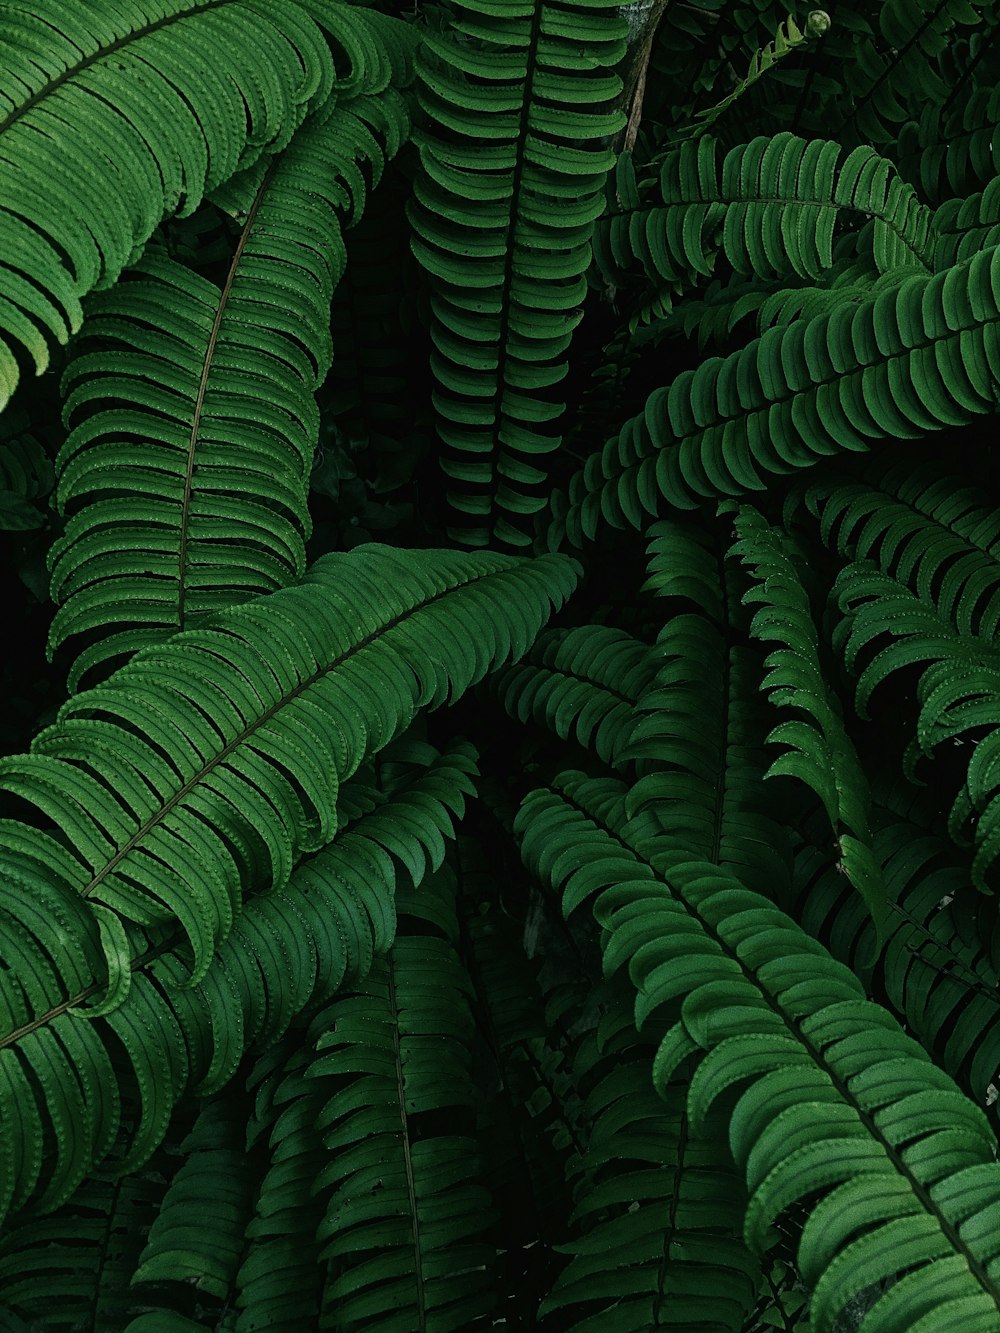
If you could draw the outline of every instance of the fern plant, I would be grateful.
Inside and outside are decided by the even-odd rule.
[[[300,1333],[531,1333],[995,1333],[1000,1327],[1000,653],[1000,489],[990,441],[1000,399],[1000,15],[993,0],[850,0],[827,13],[764,1],[450,0],[409,7],[378,0],[3,0],[0,6],[0,508],[9,626],[0,786],[0,1328],[11,1333]]]

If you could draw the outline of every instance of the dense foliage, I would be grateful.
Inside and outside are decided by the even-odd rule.
[[[444,0],[408,8],[383,0],[0,0],[0,505],[8,634],[0,782],[0,1329],[126,1333],[540,1330],[544,1333],[996,1333],[1000,1326],[1000,927],[1000,491],[990,444],[1000,385],[1000,18],[994,0],[835,0],[826,12],[755,0]]]

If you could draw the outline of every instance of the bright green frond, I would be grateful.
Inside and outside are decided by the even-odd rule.
[[[8,821],[1,835],[10,866],[4,906],[5,951],[16,946],[32,972],[29,983],[4,986],[7,1017],[0,1045],[4,1110],[0,1150],[19,1166],[3,1175],[5,1206],[21,1202],[37,1189],[42,1122],[74,1123],[73,1133],[62,1139],[44,1199],[53,1207],[110,1148],[117,1126],[117,1101],[88,1106],[69,1072],[78,1063],[114,1091],[107,1051],[90,1024],[63,1010],[90,995],[103,972],[115,984],[123,956],[118,948],[103,966],[94,906],[110,909],[133,939],[133,922],[154,932],[180,928],[189,947],[162,960],[163,982],[178,991],[183,1025],[162,1004],[157,986],[134,975],[129,999],[104,1019],[129,1051],[145,1106],[133,1154],[155,1145],[189,1072],[184,1033],[197,1014],[199,1060],[214,1043],[204,1031],[210,1014],[183,985],[262,987],[235,953],[234,972],[212,980],[213,952],[231,934],[243,938],[242,897],[255,888],[283,889],[299,856],[328,842],[335,832],[337,785],[404,728],[419,710],[457,697],[495,665],[526,650],[556,603],[572,590],[573,566],[561,559],[527,563],[501,556],[409,552],[363,547],[319,561],[303,584],[221,616],[216,629],[185,632],[137,656],[102,687],[77,697],[37,739],[30,755],[3,761],[3,785],[55,823],[68,847],[39,831]],[[264,918],[257,939],[273,959],[265,973],[290,974],[308,999],[308,944],[277,901],[279,932]],[[241,1034],[223,1019],[220,1038],[233,1050]],[[29,1092],[27,1069],[52,1070]],[[214,1073],[231,1058],[224,1047],[212,1054]],[[157,1041],[148,1051],[136,1037],[143,1029]],[[289,944],[303,959],[280,961]],[[391,922],[374,936],[391,939]]]
[[[82,322],[81,299],[94,289],[112,286],[166,214],[190,213],[209,191],[262,155],[283,149],[310,108],[327,99],[334,77],[332,56],[318,28],[293,0],[130,0],[125,9],[103,0],[81,9],[65,0],[43,0],[39,5],[8,4],[0,37],[0,65],[5,75],[0,107],[0,141],[6,165],[4,190],[0,197],[0,306],[5,337],[0,346],[0,406],[6,403],[19,380],[20,367],[29,357],[39,375],[48,367],[50,340],[64,343]]]
[[[110,292],[87,302],[87,323],[63,382],[66,420],[73,428],[58,458],[58,508],[70,515],[65,534],[50,548],[51,594],[60,606],[49,635],[50,652],[80,633],[102,636],[81,654],[72,681],[123,651],[161,638],[211,612],[281,587],[302,574],[310,525],[306,501],[320,422],[314,396],[330,365],[329,303],[345,263],[340,221],[364,206],[365,181],[359,163],[367,161],[377,182],[388,149],[406,130],[406,110],[396,92],[339,106],[330,101],[300,130],[285,154],[224,191],[227,209],[246,221],[222,286],[162,256],[149,256]]]

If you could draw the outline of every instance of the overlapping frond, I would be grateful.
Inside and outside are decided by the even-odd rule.
[[[995,1233],[989,1221],[1000,1202],[1000,1169],[987,1119],[884,1010],[864,999],[859,981],[772,904],[706,863],[686,862],[629,832],[620,802],[608,801],[602,784],[565,774],[553,787],[530,794],[517,817],[525,862],[562,892],[567,914],[588,900],[603,930],[605,967],[610,974],[626,964],[637,993],[636,1020],[668,1024],[653,1065],[654,1084],[665,1093],[676,1075],[691,1073],[686,1107],[694,1134],[727,1125],[730,1148],[749,1192],[742,1236],[753,1253],[762,1254],[773,1241],[772,1226],[794,1206],[807,1213],[796,1257],[801,1278],[811,1290],[810,1328],[828,1333],[852,1298],[906,1268],[905,1276],[887,1290],[878,1289],[866,1323],[876,1333],[907,1327],[928,1330],[957,1315],[982,1333],[995,1326],[1000,1308]]]
[[[845,896],[843,880],[830,866],[824,849],[808,836],[796,854],[796,900],[792,911],[808,932],[825,943],[832,954],[858,974],[871,994],[876,988],[923,1046],[979,1105],[985,1105],[1000,1068],[1000,995],[997,988],[997,968],[982,943],[989,938],[984,899],[970,892],[969,873],[950,842],[929,828],[927,810],[919,808],[903,817],[875,805],[873,847],[887,892],[888,906],[884,944],[877,948],[870,917],[853,896]]]
[[[95,288],[112,286],[126,265],[134,261],[163,215],[192,212],[204,195],[262,155],[283,149],[308,111],[328,97],[335,75],[331,52],[319,29],[293,0],[171,0],[164,4],[132,0],[124,7],[100,0],[83,11],[66,0],[46,0],[39,5],[10,5],[6,14],[0,56],[5,75],[0,114],[0,137],[7,166],[0,208],[0,253],[4,254],[0,303],[4,334],[0,347],[0,406],[5,405],[18,382],[22,360],[31,359],[38,374],[48,366],[50,341],[63,342],[81,326],[81,299]]]
[[[713,537],[691,524],[665,522],[652,526],[648,551],[651,574],[645,585],[662,596],[696,603],[699,613],[673,612],[666,620],[655,649],[659,663],[654,679],[638,701],[625,757],[635,762],[639,776],[627,792],[626,807],[630,816],[665,836],[680,852],[728,867],[752,887],[783,897],[790,876],[790,850],[786,834],[771,815],[771,802],[762,785],[767,765],[763,746],[767,731],[762,715],[760,655],[739,640],[745,626],[732,569],[726,568]]]
[[[368,162],[374,181],[406,132],[407,112],[399,94],[392,91],[339,106],[332,99],[301,129],[282,156],[226,188],[226,206],[246,220],[221,286],[163,256],[149,256],[110,291],[87,302],[87,325],[63,380],[66,422],[73,427],[58,457],[58,509],[70,515],[65,534],[50,548],[51,594],[60,607],[49,632],[50,653],[77,634],[101,634],[80,656],[70,682],[109,659],[188,627],[200,616],[283,586],[303,573],[308,532],[307,490],[320,426],[314,395],[330,364],[329,304],[346,262],[340,224],[364,205],[365,183],[359,163]]]
[[[270,955],[264,973],[289,974],[303,1004],[312,986],[309,951],[293,906],[277,903],[247,950],[241,952],[243,894],[261,887],[281,891],[301,853],[324,845],[335,833],[337,785],[409,723],[417,710],[455,698],[503,658],[522,654],[574,577],[566,562],[519,562],[500,556],[402,552],[365,547],[320,561],[302,585],[227,614],[215,630],[189,631],[138,655],[106,685],[72,700],[27,756],[3,761],[3,786],[58,824],[59,838],[8,819],[1,831],[5,855],[4,948],[29,969],[23,986],[15,969],[3,987],[6,1022],[0,1044],[3,1103],[4,1206],[18,1205],[37,1189],[46,1123],[60,1124],[54,1163],[46,1164],[46,1207],[63,1199],[89,1165],[109,1152],[118,1126],[117,1087],[106,1042],[123,1042],[145,1102],[133,1156],[154,1145],[189,1074],[186,1032],[199,1052],[196,1079],[209,1083],[238,1058],[241,1035],[229,1005],[195,1003],[191,984],[261,994],[255,948]],[[158,977],[180,1012],[164,1007],[157,982],[132,973],[137,928],[159,933],[179,926],[188,946],[162,959]],[[108,1096],[85,1108],[77,1102],[76,1065]],[[233,973],[212,974],[213,950],[234,934]],[[362,903],[389,921],[374,937],[391,938],[391,904],[362,894]],[[77,1007],[106,982],[106,991],[89,1009],[107,1025],[82,1022]],[[27,1070],[52,1064],[60,1073],[31,1092]],[[340,932],[328,918],[318,938]],[[362,885],[366,856],[353,856]],[[261,1023],[269,1011],[261,998],[255,1009]]]
[[[603,182],[614,157],[602,139],[622,126],[623,116],[612,105],[622,85],[609,68],[623,53],[624,24],[611,0],[569,6],[538,0],[516,6],[478,2],[456,7],[450,37],[428,36],[419,65],[418,89],[427,127],[420,137],[422,167],[410,212],[415,254],[431,277],[431,330],[438,434],[448,450],[441,464],[451,484],[449,502],[467,521],[456,529],[457,538],[472,545],[528,543],[518,516],[535,512],[544,504],[542,458],[559,444],[553,425],[563,409],[551,392],[567,374],[566,352],[581,314],[594,222],[603,207]]]
[[[834,589],[847,618],[841,623],[839,637],[849,669],[857,672],[856,705],[859,714],[867,717],[869,699],[876,688],[898,669],[920,667],[916,690],[917,717],[915,742],[908,757],[910,767],[920,755],[931,757],[939,745],[973,731],[978,740],[968,760],[965,779],[948,815],[951,835],[976,847],[971,869],[973,881],[979,888],[987,888],[987,874],[1000,853],[1000,773],[997,768],[1000,714],[997,691],[1000,657],[992,640],[960,632],[941,611],[865,560],[845,567]],[[860,670],[858,660],[863,653],[868,658]]]
[[[524,724],[529,720],[546,727],[563,740],[573,738],[615,769],[621,766],[632,719],[632,712],[655,667],[649,646],[624,631],[604,626],[584,626],[569,630],[555,629],[542,633],[522,662],[497,674],[490,683],[509,715]]]
[[[834,227],[843,211],[861,212],[873,218],[872,255],[879,273],[905,266],[930,271],[930,210],[918,200],[913,187],[902,181],[891,162],[864,146],[846,154],[838,142],[805,139],[786,131],[729,150],[720,162],[718,141],[704,136],[669,152],[659,173],[658,199],[643,198],[634,184],[623,200],[632,204],[599,223],[595,255],[610,280],[637,262],[650,280],[680,290],[714,274],[719,259],[727,260],[737,274],[769,279],[790,274],[817,279],[833,266]]]
[[[121,964],[132,968],[131,986],[115,1011],[82,1024],[72,1016],[100,985],[81,972],[77,992],[51,993],[50,1008],[4,1039],[5,1090],[21,1088],[17,1065],[27,1068],[41,1054],[33,1035],[52,1027],[57,1039],[43,1038],[42,1049],[63,1049],[85,1069],[121,1048],[125,1059],[99,1098],[104,1115],[112,1121],[109,1142],[95,1144],[95,1161],[109,1148],[119,1114],[128,1104],[132,1120],[127,1141],[115,1148],[115,1170],[136,1170],[161,1141],[178,1100],[188,1087],[205,1096],[226,1085],[247,1050],[262,1049],[282,1037],[297,1014],[367,975],[376,954],[390,945],[395,929],[394,897],[401,866],[418,882],[425,866],[440,864],[442,829],[450,838],[454,820],[461,816],[475,766],[467,748],[458,744],[402,789],[394,790],[389,805],[373,790],[340,789],[350,802],[366,810],[335,842],[299,866],[286,888],[251,898],[234,929],[215,956],[202,983],[182,989],[186,953],[170,940],[135,949]],[[44,1086],[49,1105],[19,1104],[21,1141],[30,1152],[24,1180],[14,1177],[14,1207],[42,1168],[48,1115],[63,1132],[58,1084]],[[7,1129],[16,1134],[13,1110],[5,1105]],[[11,937],[5,932],[5,956],[13,956]],[[84,1165],[77,1141],[76,1168]]]
[[[885,891],[872,849],[869,819],[870,792],[858,754],[845,727],[842,708],[826,679],[808,596],[780,534],[747,505],[738,510],[733,521],[738,540],[731,553],[742,559],[754,582],[743,601],[763,604],[753,617],[751,635],[781,645],[767,656],[763,684],[773,705],[800,715],[779,724],[767,739],[790,747],[771,764],[766,777],[784,774],[802,781],[818,795],[825,809],[839,850],[838,866],[862,896],[881,932],[886,912]]]
[[[838,306],[830,314],[776,328],[725,358],[710,358],[649,396],[644,413],[633,418],[573,477],[568,496],[555,496],[549,542],[557,542],[563,532],[573,543],[592,538],[602,518],[613,526],[641,526],[644,513],[655,514],[661,496],[677,508],[695,507],[703,498],[740,495],[765,489],[767,476],[785,476],[840,451],[865,451],[875,440],[916,438],[942,427],[963,425],[993,410],[997,396],[991,366],[996,360],[1000,248],[993,248],[932,277],[911,277],[872,300]]]

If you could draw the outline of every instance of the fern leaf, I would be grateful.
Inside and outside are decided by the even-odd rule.
[[[786,774],[805,782],[821,798],[838,844],[843,870],[871,911],[880,936],[886,920],[885,892],[872,850],[868,812],[869,790],[859,759],[848,734],[835,696],[824,680],[818,637],[806,592],[778,533],[748,506],[736,513],[734,524],[738,540],[731,553],[742,558],[755,583],[744,601],[764,603],[751,624],[752,636],[781,644],[766,660],[767,675],[763,683],[775,705],[806,714],[806,722],[796,719],[780,723],[767,739],[792,747],[772,764],[767,776]]]
[[[183,1160],[166,1191],[130,1282],[140,1290],[133,1297],[143,1304],[143,1284],[188,1284],[221,1304],[228,1296],[243,1249],[243,1234],[251,1213],[254,1182],[243,1148],[244,1126],[240,1101],[218,1099],[207,1103],[200,1111],[192,1130],[179,1147]]]
[[[157,1172],[146,1170],[116,1181],[87,1180],[60,1211],[48,1217],[26,1220],[15,1230],[7,1229],[0,1244],[0,1324],[6,1333],[34,1333],[47,1329],[123,1330],[133,1307],[128,1285],[163,1193],[163,1179]],[[17,1322],[20,1314],[27,1322]]]
[[[660,632],[655,651],[660,663],[655,677],[638,701],[625,757],[636,762],[639,776],[627,792],[626,809],[630,817],[663,834],[681,853],[725,866],[752,887],[763,886],[773,895],[784,896],[790,873],[790,850],[785,832],[772,816],[771,803],[761,789],[766,767],[763,748],[766,735],[759,695],[762,666],[754,652],[733,639],[744,627],[732,576],[701,531],[678,523],[661,523],[650,529],[650,567],[658,571],[646,582],[662,596],[692,599],[712,614],[672,614]]]
[[[956,857],[954,846],[928,828],[930,822],[925,809],[904,817],[876,808],[873,846],[890,899],[885,944],[872,961],[872,925],[855,901],[843,901],[843,879],[827,867],[826,858],[807,841],[796,858],[797,900],[793,912],[807,930],[828,945],[832,954],[858,974],[871,994],[874,985],[921,1044],[980,1106],[987,1105],[988,1092],[1000,1066],[1000,998],[997,991],[997,971],[979,943],[983,925],[968,892],[968,870]]]
[[[102,1038],[65,1011],[102,982],[97,926],[88,898],[155,932],[178,924],[190,941],[163,973],[170,988],[208,977],[213,951],[228,933],[247,889],[285,884],[295,858],[333,836],[337,780],[351,776],[367,751],[385,744],[424,706],[438,706],[476,682],[498,660],[523,653],[573,576],[566,563],[520,563],[508,557],[389,552],[370,547],[320,561],[303,585],[227,614],[218,629],[186,632],[159,648],[141,653],[106,685],[67,704],[55,726],[39,735],[32,755],[4,761],[6,786],[61,823],[73,852],[45,833],[9,821],[2,831],[11,888],[3,904],[10,937],[33,960],[31,985],[5,987],[8,1018],[0,1043],[5,1091],[19,1109],[5,1114],[0,1154],[41,1133],[40,1110],[24,1079],[33,1061],[55,1063],[52,1077],[40,1085],[45,1117],[74,1116],[74,1129],[62,1138],[45,1199],[53,1207],[92,1161],[106,1155],[116,1130],[116,1103],[79,1107],[76,1081],[65,1082],[73,1062],[95,1063],[111,1097],[116,1087]],[[133,1060],[147,1106],[136,1134],[137,1157],[156,1141],[186,1080],[184,1032],[151,981],[138,987],[133,976],[134,1007],[122,1006],[101,1020],[117,1032]],[[7,1205],[34,1191],[41,1162],[25,1154],[4,1178]],[[147,706],[147,741],[128,729],[135,708]],[[188,1022],[205,1028],[204,1010],[182,1004]],[[281,975],[285,967],[276,939],[269,970]],[[198,678],[181,669],[195,653],[204,673]],[[138,1034],[147,1028],[159,1037],[148,1053]],[[243,965],[245,987],[259,992],[261,984]],[[267,661],[255,644],[282,645]],[[346,675],[353,681],[352,705],[344,704]],[[463,627],[479,625],[473,643]]]
[[[563,1310],[573,1333],[594,1333],[610,1327],[740,1332],[760,1282],[759,1266],[739,1236],[746,1196],[723,1143],[700,1140],[690,1131],[683,1088],[671,1088],[666,1107],[653,1089],[649,1074],[655,1044],[638,1039],[628,1017],[628,1003],[615,979],[601,988],[614,1021],[596,1034],[602,1059],[590,1073],[587,1108],[591,1129],[576,1175],[573,1238],[556,1248],[571,1257],[538,1311],[542,1317]]]
[[[428,37],[418,67],[418,89],[428,127],[420,140],[422,168],[410,214],[415,255],[431,277],[437,430],[449,453],[441,465],[452,484],[449,502],[468,522],[455,533],[466,544],[528,544],[518,519],[541,508],[542,458],[559,445],[551,425],[563,411],[550,392],[566,375],[565,354],[581,312],[594,221],[601,211],[604,179],[614,157],[599,141],[622,126],[623,114],[611,107],[621,82],[607,70],[623,52],[624,25],[611,2],[565,8],[534,0],[513,15],[500,3],[456,7],[451,38]]]
[[[462,1124],[473,1104],[469,1047],[473,1031],[468,978],[455,951],[454,875],[443,875],[400,902],[401,917],[428,924],[450,919],[448,932],[401,929],[388,956],[377,963],[364,987],[333,1002],[318,1026],[309,1078],[320,1079],[327,1098],[317,1120],[328,1155],[315,1184],[327,1202],[319,1229],[320,1257],[328,1263],[324,1303],[344,1330],[471,1329],[488,1326],[492,1299],[492,1250],[482,1237],[489,1220],[488,1196],[477,1180],[477,1149]]]
[[[1000,627],[1000,528],[995,513],[983,507],[980,495],[935,469],[875,461],[868,471],[865,483],[828,473],[804,490],[805,504],[818,520],[822,540],[853,560],[876,560],[883,573],[905,585],[931,605],[963,635],[974,635],[989,642]]]
[[[148,257],[109,293],[88,302],[85,334],[64,378],[66,422],[74,426],[58,458],[60,512],[71,514],[65,534],[50,550],[51,594],[61,606],[50,628],[49,654],[72,636],[100,630],[101,638],[80,656],[70,682],[124,650],[157,641],[201,616],[282,586],[301,575],[310,527],[305,499],[320,425],[313,395],[330,366],[328,308],[345,260],[339,216],[351,204],[349,190],[361,159],[369,161],[377,181],[389,137],[398,142],[407,115],[397,93],[340,107],[329,101],[249,190],[228,187],[228,205],[247,219],[222,287],[163,257]]]
[[[0,216],[0,251],[4,256],[0,297],[5,336],[0,346],[0,408],[5,405],[19,380],[21,356],[29,355],[38,374],[47,369],[50,340],[64,343],[82,322],[81,299],[95,288],[111,286],[144,245],[164,215],[192,212],[206,193],[264,153],[282,150],[310,108],[325,101],[334,79],[332,56],[318,28],[292,0],[218,0],[131,4],[126,21],[115,5],[101,0],[82,14],[64,0],[45,0],[39,7],[13,7],[5,23],[0,60],[7,77],[0,132],[10,170]]]
[[[894,580],[880,574],[870,562],[858,562],[843,570],[834,587],[842,609],[850,612],[839,635],[849,669],[856,670],[858,655],[885,634],[889,643],[879,648],[857,676],[857,709],[865,717],[872,692],[896,669],[924,663],[917,686],[916,750],[930,757],[938,745],[975,727],[987,729],[969,759],[965,784],[951,808],[949,823],[953,836],[960,836],[966,822],[970,822],[976,850],[972,865],[973,883],[985,890],[987,872],[1000,853],[1000,804],[994,760],[999,737],[996,684],[1000,663],[992,643],[957,631],[938,611]]]
[[[599,254],[610,279],[616,276],[615,266],[626,269],[636,259],[653,282],[689,285],[712,274],[720,257],[728,261],[738,274],[769,279],[793,273],[803,278],[821,278],[833,265],[834,228],[843,211],[861,212],[873,218],[873,259],[880,274],[907,265],[928,272],[931,267],[931,213],[885,158],[865,146],[846,154],[836,141],[807,140],[786,131],[730,149],[719,164],[717,140],[705,137],[679,147],[666,156],[659,174],[659,200],[638,202],[634,208],[613,214],[599,225]]]
[[[586,626],[570,630],[550,630],[541,635],[522,662],[496,675],[490,683],[508,714],[523,724],[531,720],[545,726],[564,740],[574,737],[584,748],[590,748],[606,763],[619,768],[632,710],[651,675],[650,648],[622,631],[600,626]]]
[[[636,1021],[652,1016],[669,1025],[652,1069],[660,1093],[667,1090],[681,1061],[694,1060],[686,1108],[697,1133],[710,1115],[725,1116],[734,1157],[749,1190],[743,1237],[754,1253],[764,1253],[772,1224],[796,1203],[809,1210],[798,1249],[798,1271],[812,1291],[810,1315],[814,1333],[827,1333],[855,1295],[899,1270],[902,1245],[908,1271],[905,1282],[878,1298],[869,1320],[874,1327],[897,1328],[901,1296],[909,1325],[922,1318],[929,1329],[936,1314],[955,1299],[985,1328],[1000,1309],[1000,1288],[988,1270],[996,1247],[983,1223],[1000,1198],[1000,1169],[986,1119],[883,1010],[863,999],[858,981],[770,903],[704,863],[681,863],[651,840],[633,839],[597,785],[567,774],[552,788],[529,795],[517,819],[524,857],[563,892],[564,911],[593,898],[596,920],[606,929],[605,966],[610,973],[625,963],[637,992]],[[979,1193],[970,1213],[966,1190],[974,1176]],[[574,862],[551,858],[572,845]],[[687,965],[697,950],[697,970]]]
[[[823,455],[866,450],[874,440],[918,438],[929,430],[961,425],[993,410],[995,387],[991,371],[1000,314],[992,275],[1000,270],[1000,248],[978,253],[972,260],[930,277],[912,277],[869,302],[838,307],[831,314],[774,329],[727,358],[711,358],[650,396],[643,414],[631,419],[572,480],[564,515],[562,501],[553,503],[554,521],[547,540],[556,544],[563,532],[575,543],[592,538],[602,517],[613,526],[640,526],[643,512],[655,515],[660,495],[679,508],[692,508],[704,498],[739,495],[764,489],[767,474],[781,476],[812,465]]]

